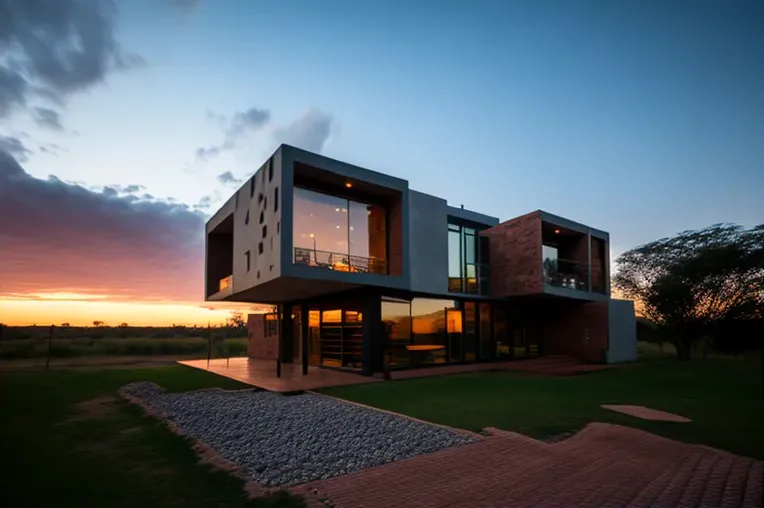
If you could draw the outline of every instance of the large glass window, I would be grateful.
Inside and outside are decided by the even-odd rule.
[[[362,203],[297,187],[294,190],[294,223],[293,234],[294,262],[314,266],[341,271],[386,273],[386,213],[384,207],[378,205]]]
[[[476,304],[475,302],[464,302],[464,335],[463,340],[464,360],[468,362],[474,362],[476,358],[477,347]]]
[[[495,355],[495,351],[491,334],[491,303],[484,302],[479,304],[480,340],[480,358],[484,360],[493,359]]]
[[[392,369],[410,366],[411,360],[410,348],[411,344],[411,305],[409,301],[383,298],[381,314],[385,332],[384,353],[384,361],[387,368]]]
[[[446,328],[448,308],[453,308],[454,301],[417,298],[412,300],[411,311],[412,321],[413,343],[409,348],[413,364],[442,363],[446,361],[447,341]]]
[[[461,226],[454,224],[448,224],[449,291],[473,294],[487,294],[488,290],[488,266],[487,261],[488,249],[487,239],[479,237],[476,229]]]

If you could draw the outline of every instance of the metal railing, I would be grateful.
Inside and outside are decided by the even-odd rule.
[[[387,274],[387,265],[386,260],[377,258],[371,258],[343,253],[316,250],[296,247],[294,250],[294,255],[293,260],[294,264],[299,264],[336,271],[359,273]]]
[[[219,280],[219,292],[221,292],[230,288],[232,284],[232,275],[231,275]]]
[[[570,260],[546,258],[543,262],[543,274],[544,282],[552,286],[573,289],[583,291],[589,291],[589,284],[588,280],[589,274],[589,266],[585,263],[578,262]]]
[[[463,277],[449,277],[448,282],[448,292],[471,294],[489,295],[489,264],[479,264],[469,263],[466,272]],[[468,275],[474,274],[474,277]]]

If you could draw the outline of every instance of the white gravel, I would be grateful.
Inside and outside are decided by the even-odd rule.
[[[152,408],[161,411],[187,434],[213,447],[222,457],[239,466],[258,484],[266,486],[283,486],[326,478],[473,441],[468,435],[325,397],[309,394],[286,396],[264,391],[248,391],[230,392],[212,390],[183,393],[168,393],[154,383],[140,382],[124,386],[123,392],[138,398]]]

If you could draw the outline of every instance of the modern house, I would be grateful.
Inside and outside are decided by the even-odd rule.
[[[249,317],[249,357],[353,370],[367,375],[386,370],[433,364],[517,359],[560,353],[587,362],[622,362],[636,358],[636,329],[633,302],[610,299],[609,233],[538,210],[507,221],[447,204],[446,200],[410,189],[407,181],[288,146],[283,144],[206,224],[206,301],[274,303],[279,312]]]

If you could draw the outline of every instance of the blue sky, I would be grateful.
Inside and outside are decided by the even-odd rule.
[[[120,2],[119,36],[124,48],[145,58],[146,67],[110,77],[106,84],[75,98],[65,112],[66,123],[80,135],[53,140],[70,151],[54,160],[32,160],[27,169],[96,184],[139,182],[155,193],[191,202],[200,198],[223,170],[242,176],[256,168],[275,143],[266,130],[255,133],[233,153],[202,165],[194,162],[193,151],[221,136],[205,117],[208,110],[226,114],[254,107],[271,110],[275,125],[288,124],[313,107],[333,116],[335,124],[323,151],[327,155],[409,179],[412,187],[505,219],[540,208],[609,230],[620,249],[682,230],[721,221],[753,223],[764,219],[764,206],[758,195],[764,187],[764,8],[761,2],[555,1],[501,2],[315,1],[206,1],[184,11],[152,2]]]
[[[33,150],[23,165],[27,172],[95,186],[140,184],[148,194],[193,205],[207,195],[220,202],[233,192],[216,178],[225,171],[241,179],[256,169],[280,141],[319,147],[325,155],[407,179],[411,187],[505,220],[539,208],[610,232],[614,254],[665,235],[718,222],[764,223],[764,4],[760,1],[498,1],[494,2],[376,1],[135,0],[118,2],[115,37],[126,54],[139,55],[145,64],[110,72],[67,96],[59,110],[62,130],[42,129],[22,107],[0,121],[0,135],[17,137],[31,147],[50,142],[62,148],[54,155]],[[267,113],[267,120],[235,134],[231,148],[205,161],[195,156],[196,149],[224,144],[236,114],[253,109]],[[307,139],[303,123],[322,124],[327,135]]]

